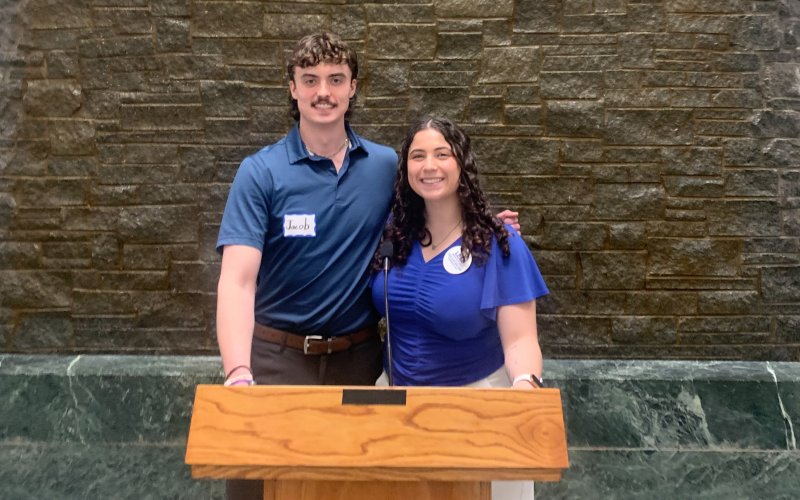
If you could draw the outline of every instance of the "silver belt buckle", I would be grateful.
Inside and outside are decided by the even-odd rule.
[[[309,342],[313,340],[317,340],[321,341],[325,339],[320,335],[309,335],[304,337],[303,346],[303,351],[305,355],[308,355]],[[331,351],[330,341],[328,343],[328,355]]]

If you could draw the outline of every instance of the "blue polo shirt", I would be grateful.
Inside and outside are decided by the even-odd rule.
[[[376,323],[378,318],[372,306],[368,290],[368,269],[389,211],[397,160],[395,150],[363,139],[346,126],[350,145],[338,174],[331,160],[319,157],[309,157],[296,125],[284,138],[248,157],[241,163],[231,187],[221,224],[216,250],[222,254],[224,245],[247,245],[262,251],[255,301],[255,318],[257,322],[276,328],[304,334],[338,335]]]

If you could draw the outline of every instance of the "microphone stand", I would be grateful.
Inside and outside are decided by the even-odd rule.
[[[393,369],[392,348],[390,331],[390,327],[388,295],[388,281],[389,259],[388,256],[384,258],[384,301],[386,324],[386,333],[387,355],[388,372],[387,372],[389,387],[394,385]]]

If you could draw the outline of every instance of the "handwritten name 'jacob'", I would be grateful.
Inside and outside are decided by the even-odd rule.
[[[316,225],[315,218],[315,214],[286,214],[284,217],[283,227],[284,231],[284,237],[315,237],[316,235],[315,229]]]

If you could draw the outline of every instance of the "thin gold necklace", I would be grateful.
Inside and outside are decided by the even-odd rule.
[[[459,220],[456,224],[443,238],[439,240],[439,242],[435,244],[432,241],[431,246],[432,250],[436,250],[438,246],[442,244],[453,232],[456,228],[460,226],[462,222],[460,218]]]
[[[314,156],[330,159],[335,156],[345,148],[349,145],[349,138],[346,136],[345,140],[339,148],[333,153],[328,156],[315,153],[310,150],[306,144],[307,151],[309,155]]]

